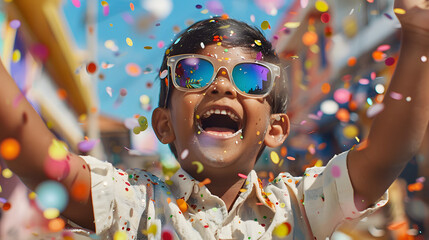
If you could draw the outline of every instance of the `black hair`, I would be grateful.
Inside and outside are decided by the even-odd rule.
[[[275,81],[274,86],[268,97],[271,107],[271,113],[286,113],[288,92],[286,72],[273,48],[271,43],[265,37],[261,31],[255,27],[253,27],[244,22],[228,18],[218,17],[211,18],[199,21],[193,24],[183,31],[174,39],[172,43],[166,51],[160,69],[160,77],[165,70],[169,71],[167,64],[167,57],[175,55],[197,53],[205,46],[221,42],[222,46],[229,47],[239,47],[248,49],[262,55],[262,60],[280,65],[281,69],[280,78]],[[169,99],[173,88],[169,73],[167,76],[161,79],[161,83],[159,99],[159,107],[165,108],[169,108]],[[177,158],[177,152],[173,144],[169,144],[170,149]],[[260,150],[258,157],[262,152],[265,147]]]

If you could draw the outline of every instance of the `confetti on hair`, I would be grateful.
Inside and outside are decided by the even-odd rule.
[[[256,45],[261,46],[262,44],[260,40],[256,40],[254,41]]]
[[[262,56],[262,52],[258,52],[256,58],[256,60],[262,60],[263,54]]]
[[[271,29],[271,27],[268,21],[263,21],[261,24],[261,29],[264,30]]]

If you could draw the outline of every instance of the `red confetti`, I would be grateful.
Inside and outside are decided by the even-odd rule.
[[[94,62],[90,62],[86,67],[87,72],[90,74],[94,74],[97,70],[97,66]]]

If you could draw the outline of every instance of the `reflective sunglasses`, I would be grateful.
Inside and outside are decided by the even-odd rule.
[[[183,91],[201,91],[209,87],[215,79],[220,69],[224,68],[226,72],[221,74],[227,74],[235,90],[243,95],[248,97],[259,98],[267,96],[272,89],[276,78],[280,76],[280,67],[272,63],[259,60],[244,60],[240,59],[228,60],[224,59],[220,60],[212,57],[196,54],[182,54],[173,56],[167,58],[167,65],[170,70],[172,82],[176,89]]]

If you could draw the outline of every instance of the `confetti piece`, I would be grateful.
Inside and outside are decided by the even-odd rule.
[[[248,190],[246,189],[241,189],[238,191],[242,192],[246,192]]]
[[[88,63],[86,67],[86,71],[90,74],[94,74],[97,70],[97,65],[93,62],[89,62],[91,63]]]
[[[222,15],[224,11],[223,12],[223,7],[221,2],[216,0],[210,0],[206,2],[206,8],[212,13],[216,15]]]
[[[254,41],[256,45],[261,46],[261,41],[260,40],[256,40]]]
[[[70,169],[69,162],[64,159],[59,161],[48,157],[45,161],[44,164],[44,173],[51,179],[59,181],[65,179],[68,175],[70,173]]]
[[[423,184],[421,182],[417,182],[415,183],[407,185],[409,186],[407,187],[409,192],[421,191],[423,188]]]
[[[247,179],[247,176],[243,174],[239,173],[238,174],[238,175],[240,178]]]
[[[112,88],[110,87],[106,87],[106,91],[109,96],[112,97]]]
[[[71,0],[73,5],[77,8],[80,8],[81,4],[80,0]]]
[[[16,20],[11,20],[9,24],[10,27],[14,29],[18,29],[21,25],[21,22],[20,21],[15,19]]]
[[[168,228],[166,227],[162,230],[161,235],[161,239],[164,240],[172,240],[174,239],[173,235],[174,237],[174,230],[173,232],[171,228]]]
[[[268,21],[263,21],[261,24],[261,29],[264,30],[271,29],[270,25]]]
[[[271,151],[270,156],[271,159],[274,164],[278,164],[280,160],[279,156],[278,156],[277,152],[273,151]]]
[[[61,160],[65,159],[68,153],[68,149],[66,144],[64,142],[54,139],[53,140],[48,150],[48,153],[51,158],[55,160]]]
[[[389,46],[391,45],[385,44],[381,45],[377,48],[377,51],[381,51],[382,52],[390,50],[391,47]]]
[[[127,240],[128,238],[127,234],[125,233],[127,232],[121,231],[116,231],[113,237],[113,240]]]
[[[284,24],[284,27],[293,29],[298,27],[300,26],[300,22],[288,22]]]
[[[165,42],[161,40],[161,41],[158,42],[157,45],[158,48],[163,48],[165,46]]]
[[[342,108],[338,110],[336,114],[336,118],[342,122],[347,122],[345,123],[349,122],[350,118],[350,114],[348,110],[344,108]]]
[[[131,11],[134,11],[135,8],[133,3],[130,3],[130,7]]]
[[[402,15],[406,13],[406,10],[399,8],[394,8],[394,11],[393,9],[394,13],[401,15]]]
[[[343,130],[343,134],[346,138],[351,139],[355,138],[359,133],[359,131],[358,127],[352,124],[345,126]]]
[[[109,5],[105,5],[107,6],[103,6],[103,14],[104,16],[108,16],[109,14],[110,9]]]
[[[351,96],[351,94],[347,89],[341,88],[335,91],[333,96],[334,100],[340,104],[342,104],[346,103],[350,100]]]
[[[393,20],[393,18],[390,14],[386,13],[384,13],[384,16],[390,20]]]
[[[407,221],[403,220],[403,221],[396,222],[389,225],[388,226],[387,228],[392,231],[397,230],[408,225]]]
[[[302,8],[306,8],[308,6],[308,2],[310,1],[306,0],[300,0],[301,9]]]
[[[283,238],[290,234],[291,230],[291,225],[287,222],[285,222],[281,224],[276,226],[273,231],[273,235],[279,237],[279,238]]]
[[[126,73],[131,76],[134,77],[138,77],[140,75],[142,71],[139,65],[135,63],[128,63],[125,67]]]
[[[330,21],[331,17],[329,13],[326,12],[322,14],[321,17],[321,21],[324,23],[328,23]]]
[[[329,9],[329,5],[327,4],[328,3],[322,0],[317,0],[315,4],[316,9],[320,12],[327,12]]]
[[[197,185],[200,187],[201,187],[205,185],[207,185],[211,183],[211,180],[208,178],[205,179]]]
[[[254,23],[256,19],[255,20],[255,15],[251,14],[250,17],[251,22]]]
[[[339,178],[341,175],[341,170],[339,166],[337,165],[333,165],[331,169],[331,175],[335,178]]]
[[[391,66],[395,64],[395,59],[392,57],[390,57],[385,60],[385,64],[388,66]]]
[[[108,4],[106,1],[101,1],[101,5],[104,7],[109,5]]]
[[[305,33],[304,34],[302,37],[302,41],[306,46],[310,46],[317,43],[318,39],[318,37],[316,33],[312,31],[309,31]]]
[[[324,83],[323,85],[322,83],[321,89],[322,93],[327,94],[330,92],[331,88],[330,84],[328,83]]]
[[[43,216],[47,219],[53,219],[58,217],[60,213],[58,209],[53,208],[49,208],[43,211]]]
[[[144,105],[146,105],[150,103],[150,97],[147,95],[141,95],[139,99],[141,104]]]
[[[181,199],[177,199],[176,202],[178,206],[182,213],[186,212],[188,208],[187,204],[185,200],[180,198]]]
[[[79,151],[84,152],[82,153],[87,153],[91,151],[96,145],[100,140],[98,139],[94,139],[96,140],[84,140],[78,143],[78,147]]]
[[[133,46],[133,42],[131,38],[127,37],[126,40],[127,45],[129,46]]]
[[[293,161],[296,160],[295,158],[291,156],[289,156],[285,157],[289,160]]]
[[[151,46],[145,46],[144,49],[149,50],[153,49],[152,48]]]
[[[357,61],[356,57],[350,57],[347,62],[348,66],[352,67],[353,66],[357,63]]]
[[[127,94],[127,90],[125,88],[121,88],[120,91],[120,95],[121,97],[125,97]]]
[[[52,232],[58,232],[64,229],[65,225],[65,221],[64,220],[60,218],[56,218],[49,221],[48,226],[49,230]]]
[[[166,70],[164,70],[161,72],[160,73],[160,79],[165,79],[163,78],[167,77],[168,73],[168,70],[164,69]]]
[[[181,154],[181,158],[182,160],[186,159],[189,153],[189,151],[190,150],[186,149],[184,150],[183,150]]]
[[[287,148],[284,146],[282,146],[280,150],[280,154],[282,157],[286,157],[287,153]]]
[[[375,104],[368,108],[367,112],[366,113],[367,117],[370,118],[374,117],[375,116],[380,113],[384,108],[384,104],[382,103],[378,103],[380,104]]]
[[[2,176],[7,179],[11,178],[13,176],[13,172],[8,168],[6,168],[2,170]]]
[[[53,208],[58,209],[61,213],[67,205],[68,201],[68,196],[67,191],[63,185],[55,181],[48,180],[43,182],[37,186],[36,191],[35,191],[37,196],[36,201],[37,205],[43,210],[45,210],[49,208]]]
[[[427,62],[428,58],[426,56],[422,56],[421,59],[422,62]]]
[[[19,143],[16,139],[12,138],[7,138],[3,140],[0,145],[0,153],[3,159],[8,160],[13,160],[17,157],[19,156],[21,147]]]
[[[198,4],[194,7],[196,7],[196,9],[202,9],[202,5]]]
[[[90,191],[90,187],[84,182],[80,181],[76,181],[73,185],[70,191],[70,193],[71,197],[77,201],[84,201],[88,199]]]
[[[338,112],[339,107],[338,103],[332,100],[326,100],[321,103],[320,108],[323,113],[327,115],[332,115]],[[317,116],[318,120],[319,119],[321,118]]]
[[[196,171],[198,174],[202,172],[204,169],[204,167],[202,163],[198,161],[193,161],[192,164],[197,166],[197,170]]]
[[[393,92],[389,92],[391,93],[389,94],[391,98],[395,99],[396,100],[401,100],[403,98],[402,94],[392,91]]]

